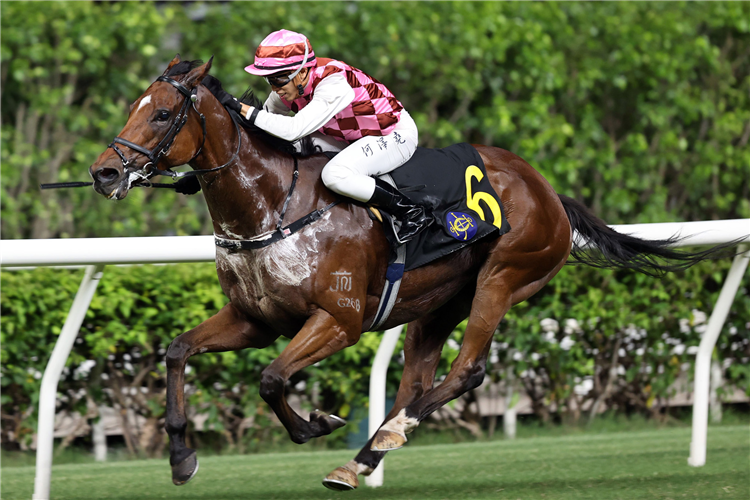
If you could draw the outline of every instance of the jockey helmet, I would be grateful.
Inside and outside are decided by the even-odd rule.
[[[288,76],[291,80],[304,67],[314,67],[316,63],[315,54],[307,37],[299,33],[282,29],[269,34],[258,47],[255,53],[254,63],[244,68],[248,73],[260,76],[266,76],[288,70],[294,73]]]

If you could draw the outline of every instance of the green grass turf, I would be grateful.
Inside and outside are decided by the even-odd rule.
[[[385,485],[377,489],[362,486],[354,492],[332,492],[319,484],[325,474],[352,458],[353,451],[326,451],[238,456],[213,456],[200,459],[200,471],[189,484],[179,487],[172,486],[167,460],[126,461],[101,464],[74,464],[53,466],[52,499],[160,499],[164,498],[213,500],[256,499],[488,499],[590,499],[605,500],[628,499],[750,499],[750,426],[716,426],[709,430],[707,466],[695,468],[686,465],[691,431],[685,428],[556,437],[543,437],[504,441],[409,447],[390,453],[386,460]],[[16,467],[2,469],[2,499],[30,499],[33,493],[34,467]]]

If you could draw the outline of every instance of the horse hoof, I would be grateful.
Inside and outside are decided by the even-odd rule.
[[[337,491],[348,491],[357,488],[359,484],[356,473],[345,467],[339,467],[330,473],[323,479],[322,484],[329,489]]]
[[[343,419],[335,415],[328,415],[319,410],[315,410],[310,413],[309,420],[312,423],[317,423],[320,428],[325,434],[329,434],[335,430],[345,426],[347,422]]]
[[[175,485],[183,485],[190,481],[195,475],[198,472],[199,466],[196,453],[194,451],[179,464],[172,467],[172,480]]]
[[[406,443],[407,439],[404,435],[391,431],[381,429],[376,434],[371,446],[371,451],[390,451],[402,448],[405,443]]]

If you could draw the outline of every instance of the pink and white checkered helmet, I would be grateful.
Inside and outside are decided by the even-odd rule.
[[[304,67],[312,67],[316,66],[315,54],[307,37],[299,33],[282,29],[269,34],[261,43],[255,53],[254,63],[244,68],[248,73],[261,76],[266,76],[286,70],[291,70],[297,72]]]

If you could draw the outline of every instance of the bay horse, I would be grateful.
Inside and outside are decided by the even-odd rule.
[[[411,430],[441,406],[482,383],[493,334],[510,307],[534,295],[559,272],[571,254],[586,263],[603,267],[632,268],[652,275],[684,267],[709,256],[707,252],[691,254],[667,249],[672,240],[648,241],[617,233],[573,199],[556,194],[548,182],[521,157],[499,148],[475,145],[486,167],[487,176],[501,200],[512,230],[499,238],[483,240],[404,274],[397,302],[383,329],[407,323],[404,350],[404,369],[395,403],[385,422],[354,459],[325,476],[324,485],[341,490],[357,488],[357,476],[370,474],[388,450],[400,448]],[[365,205],[347,199],[322,214],[317,221],[271,245],[244,251],[217,247],[216,264],[220,284],[229,301],[217,314],[174,339],[166,354],[167,371],[166,426],[170,444],[170,461],[174,484],[185,484],[198,470],[196,451],[185,446],[186,416],[183,372],[188,358],[199,353],[268,347],[281,335],[292,339],[280,355],[263,371],[259,391],[297,444],[330,433],[344,424],[343,419],[316,411],[305,421],[286,403],[285,382],[296,372],[354,344],[372,322],[384,285],[389,249],[381,224],[369,218]],[[278,232],[277,223],[285,210],[288,220],[297,220],[340,199],[321,183],[320,172],[328,158],[320,153],[297,158],[288,143],[282,144],[261,130],[242,129],[203,83],[213,63],[182,61],[178,54],[159,77],[133,105],[120,135],[89,168],[97,192],[111,199],[124,199],[132,185],[144,184],[153,175],[173,174],[169,168],[189,163],[201,186],[218,238],[260,241]],[[463,345],[445,380],[435,388],[433,383],[443,345],[456,326],[468,316]],[[600,251],[593,258],[573,242],[575,230]],[[350,287],[345,296],[334,290],[332,279],[347,272]],[[296,190],[287,198],[297,163],[299,174]]]

